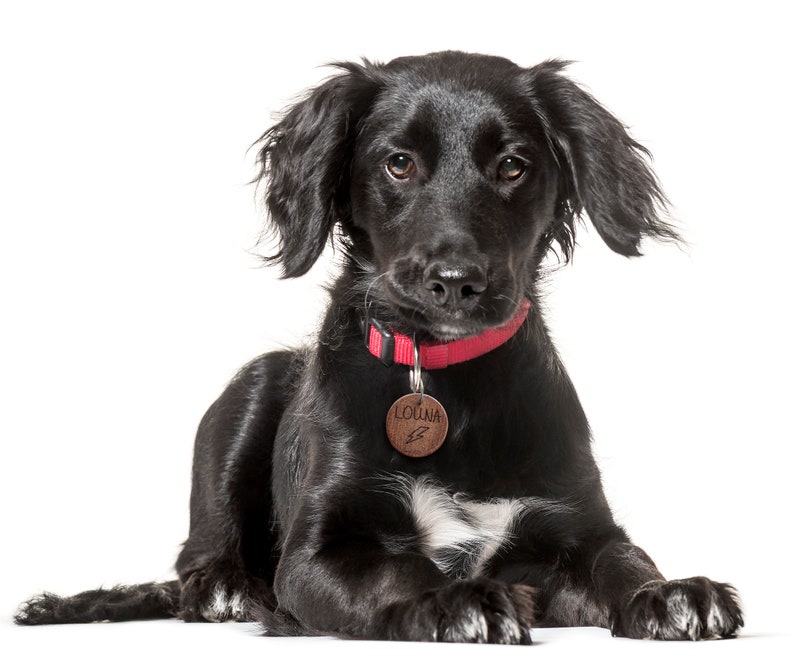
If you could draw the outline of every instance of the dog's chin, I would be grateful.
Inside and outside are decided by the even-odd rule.
[[[475,336],[504,324],[514,316],[518,307],[500,307],[499,309],[480,307],[452,310],[429,307],[407,307],[403,304],[395,306],[393,310],[397,315],[395,328],[406,334],[414,334],[426,339],[448,342]]]

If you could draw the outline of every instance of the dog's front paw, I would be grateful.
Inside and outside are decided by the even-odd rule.
[[[704,577],[694,577],[688,579],[669,581],[653,581],[644,585],[635,592],[613,619],[612,635],[665,640],[694,640],[732,637],[744,624],[736,590],[728,584],[714,582]]]
[[[427,592],[416,599],[394,605],[387,612],[385,629],[387,638],[398,640],[516,644],[530,645],[530,623],[535,613],[533,588],[520,585],[507,585],[484,579],[468,581],[458,581],[439,589]]]

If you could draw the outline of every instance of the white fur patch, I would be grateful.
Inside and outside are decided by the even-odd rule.
[[[670,594],[667,598],[667,621],[660,623],[654,621],[653,631],[664,639],[675,639],[684,634],[691,640],[696,640],[700,632],[700,622],[694,602],[682,591],[677,591]]]
[[[465,577],[481,571],[486,562],[503,546],[510,541],[515,523],[524,512],[530,508],[531,500],[497,499],[486,501],[473,501],[460,494],[454,494],[429,477],[396,477],[398,495],[412,514],[420,539],[420,545],[424,553],[445,573],[452,576]]]
[[[653,638],[675,640],[683,638],[694,640],[721,635],[734,630],[727,627],[734,623],[716,593],[712,589],[709,608],[704,625],[699,614],[696,598],[682,588],[678,588],[669,593],[666,598],[667,611],[665,620],[661,621],[654,617],[650,617],[647,622],[646,628]],[[653,585],[662,585],[666,582],[653,581]]]
[[[736,624],[734,619],[730,615],[723,604],[718,598],[717,593],[713,591],[711,598],[711,604],[706,619],[706,625],[707,629],[710,634],[723,634],[731,632],[736,629]],[[728,592],[734,601],[738,604],[738,598],[733,590],[729,588]]]
[[[213,622],[218,622],[243,620],[245,616],[246,599],[241,593],[237,592],[229,594],[224,586],[219,584],[215,587],[210,604],[203,609],[202,616],[207,620]]]

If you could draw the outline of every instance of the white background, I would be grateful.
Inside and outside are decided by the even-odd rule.
[[[389,646],[306,639],[275,641],[249,637],[250,627],[157,623],[30,629],[10,627],[10,616],[22,598],[44,589],[69,594],[97,585],[173,578],[172,562],[186,534],[192,439],[199,417],[239,366],[260,352],[305,338],[322,310],[328,261],[300,281],[282,282],[253,255],[262,221],[251,185],[255,152],[246,150],[296,94],[330,74],[322,63],[364,57],[377,60],[449,48],[504,55],[526,66],[552,56],[575,60],[569,72],[603,101],[651,151],[689,249],[647,245],[645,258],[630,261],[609,252],[593,232],[582,232],[574,263],[558,273],[549,287],[550,326],[591,420],[608,496],[618,517],[669,577],[703,574],[735,583],[743,597],[748,621],[744,638],[720,644],[627,644],[596,630],[538,632],[539,652],[555,658],[598,650],[608,657],[747,658],[762,651],[769,662],[793,644],[769,635],[790,633],[791,391],[792,183],[791,24],[778,3],[455,2],[292,2],[138,2],[5,2],[0,10],[0,313],[0,503],[2,511],[1,640],[24,661],[38,661],[74,647],[88,660],[137,660],[154,646],[208,661],[220,653],[268,657],[315,653],[363,660],[399,652],[410,658],[432,646]],[[481,648],[449,649],[456,659],[482,658]],[[498,656],[539,656],[504,647]]]

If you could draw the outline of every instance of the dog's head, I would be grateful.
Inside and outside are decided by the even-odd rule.
[[[554,60],[525,70],[503,58],[449,52],[399,59],[386,64],[340,64],[341,71],[287,111],[283,119],[262,137],[260,178],[267,181],[267,206],[279,239],[279,253],[271,259],[281,264],[286,277],[301,276],[317,261],[337,223],[370,302],[386,310],[396,325],[440,338],[464,337],[506,321],[531,288],[544,254],[553,249],[567,260],[574,248],[575,224],[583,209],[608,246],[624,256],[638,255],[643,237],[676,239],[675,231],[660,218],[665,199],[646,160],[647,152],[627,134],[622,124],[598,102],[560,73],[565,64]]]

